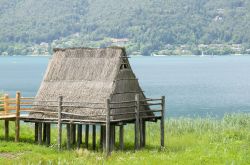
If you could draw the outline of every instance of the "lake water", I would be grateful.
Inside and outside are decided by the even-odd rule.
[[[160,97],[161,95],[165,95],[167,99],[167,116],[173,117],[184,116],[204,116],[209,115],[221,117],[224,113],[241,112],[250,112],[250,56],[212,56],[198,57],[194,56],[190,57],[179,57],[169,56],[167,57],[134,57],[130,58],[130,62],[134,71],[139,79],[141,85],[147,97]],[[13,96],[17,90],[22,91],[24,96],[35,96],[43,77],[50,57],[22,57],[17,56],[13,57],[0,57],[0,90],[9,93]]]

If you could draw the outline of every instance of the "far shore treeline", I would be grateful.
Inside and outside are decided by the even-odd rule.
[[[113,45],[125,46],[129,54],[136,55],[149,55],[153,54],[176,55],[198,55],[202,54],[206,55],[245,54],[250,54],[250,24],[249,20],[250,10],[250,2],[247,0],[219,0],[215,1],[199,0],[181,0],[177,1],[157,0],[123,0],[119,1],[113,0],[100,1],[80,0],[55,0],[51,1],[47,0],[31,0],[27,1],[21,0],[0,0],[0,55],[40,55],[52,54],[52,48],[57,47],[105,47]]]

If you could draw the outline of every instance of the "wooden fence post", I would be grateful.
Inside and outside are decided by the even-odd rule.
[[[107,99],[106,106],[106,156],[109,156],[110,154],[110,99]]]
[[[15,142],[18,142],[19,141],[20,127],[20,96],[21,98],[20,94],[21,96],[20,92],[16,92],[16,114],[15,129]]]
[[[61,96],[59,96],[58,103],[58,150],[61,150],[62,136],[62,128],[61,119],[62,105],[63,97]]]
[[[139,148],[139,132],[140,134],[139,125],[140,123],[139,120],[140,111],[139,113],[140,109],[140,105],[139,94],[136,94],[135,97],[136,104],[135,111],[135,149],[138,150]]]
[[[160,122],[161,126],[161,147],[164,147],[164,129],[165,131],[164,125],[165,115],[164,117],[165,113],[165,96],[162,96],[161,98],[162,102],[161,107],[162,105],[161,118],[161,124]]]
[[[4,97],[4,114],[7,115],[8,113],[9,99],[9,98],[8,94],[5,94]],[[7,140],[9,137],[9,120],[7,119],[4,120],[5,139]]]

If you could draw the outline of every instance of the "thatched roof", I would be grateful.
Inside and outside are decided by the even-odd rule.
[[[105,114],[106,105],[105,104],[107,98],[111,98],[111,102],[116,102],[130,100],[134,100],[136,93],[140,93],[140,97],[141,99],[145,98],[139,85],[135,75],[132,71],[126,54],[125,49],[117,47],[112,47],[108,48],[80,48],[58,49],[54,49],[54,53],[53,57],[50,61],[42,83],[35,99],[37,101],[42,105],[35,107],[35,110],[42,111],[46,113],[31,113],[28,117],[37,118],[48,118],[54,116],[45,112],[47,111],[57,111],[57,107],[47,107],[53,103],[40,102],[41,101],[46,101],[57,100],[59,95],[63,96],[63,100],[69,102],[84,102],[84,106],[93,107],[88,109],[67,107],[63,109],[63,111],[86,115]],[[114,112],[134,111],[134,109],[126,109],[114,110]],[[122,116],[119,118],[130,117],[128,116]],[[143,109],[147,109],[146,107],[142,107]],[[93,104],[95,103],[101,103],[99,104]],[[100,116],[98,119],[102,119]]]

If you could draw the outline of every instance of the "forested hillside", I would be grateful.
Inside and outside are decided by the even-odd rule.
[[[6,0],[0,0],[0,55],[25,54],[46,54],[51,53],[51,47],[73,47],[84,46],[101,47],[115,45],[126,46],[130,53],[148,55],[152,53],[165,54],[201,54],[201,52],[208,54],[250,53],[250,1],[246,0],[143,0],[107,0],[103,1],[97,0]]]

